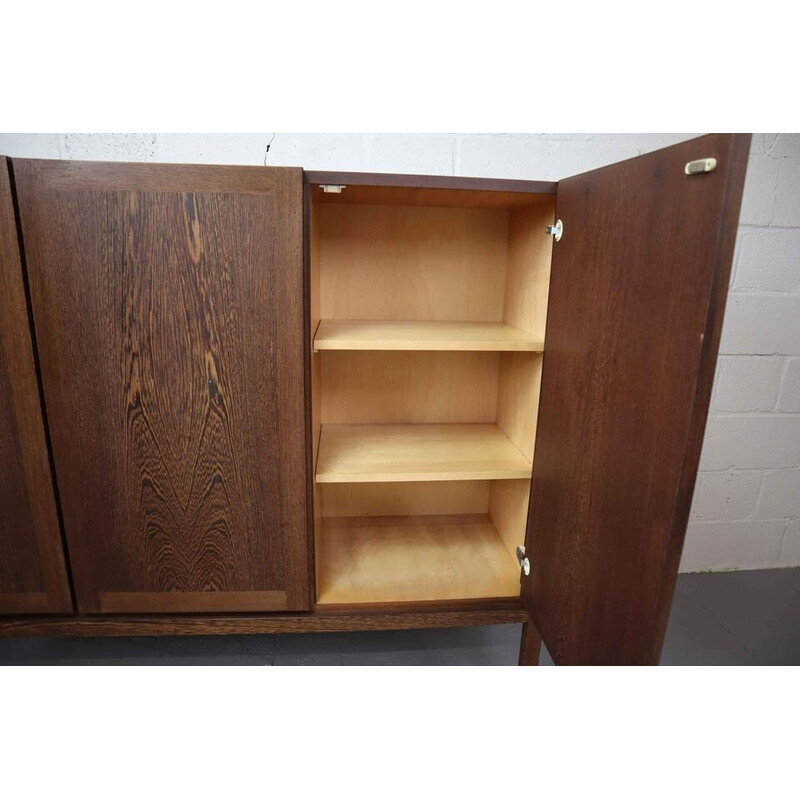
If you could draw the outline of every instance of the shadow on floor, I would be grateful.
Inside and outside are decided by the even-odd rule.
[[[517,662],[521,625],[501,625],[451,629],[333,634],[296,634],[235,636],[95,638],[91,639],[46,638],[0,640],[0,664],[213,665],[511,665]],[[680,575],[661,660],[666,665],[800,664],[800,568],[741,572]],[[546,652],[542,651],[542,665],[553,664]]]

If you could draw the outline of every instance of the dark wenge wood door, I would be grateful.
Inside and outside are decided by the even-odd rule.
[[[523,598],[556,664],[649,664],[659,659],[681,554],[709,404],[749,146],[750,135],[711,135],[562,181],[557,191],[557,215],[564,223],[564,235],[554,248],[539,417],[526,545],[532,572],[523,582]],[[685,175],[686,162],[706,158],[717,158],[714,172]]]
[[[72,611],[72,603],[65,566],[37,381],[22,267],[7,158],[0,158],[0,614],[57,613]]]
[[[301,169],[124,164],[15,160],[14,164],[47,413],[77,599],[82,612],[204,612],[306,609],[309,603],[304,366],[303,194]]]

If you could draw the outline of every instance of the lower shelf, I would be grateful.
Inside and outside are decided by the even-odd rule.
[[[474,515],[334,518],[323,519],[317,555],[317,603],[322,604],[343,604],[445,600],[520,596],[519,566],[506,547],[487,514]]]

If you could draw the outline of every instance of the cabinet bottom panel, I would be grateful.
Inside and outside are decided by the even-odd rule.
[[[323,518],[318,551],[317,602],[319,606],[330,604],[386,603],[518,597],[520,590],[519,568],[487,513],[462,515],[343,518]]]

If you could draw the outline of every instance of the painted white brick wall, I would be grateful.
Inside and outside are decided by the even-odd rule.
[[[750,158],[720,358],[687,541],[681,566],[682,571],[800,566],[800,134],[755,134]],[[22,157],[241,164],[298,165],[310,169],[442,174],[531,179],[559,179],[691,138],[689,134],[264,134],[0,134],[0,153]]]

